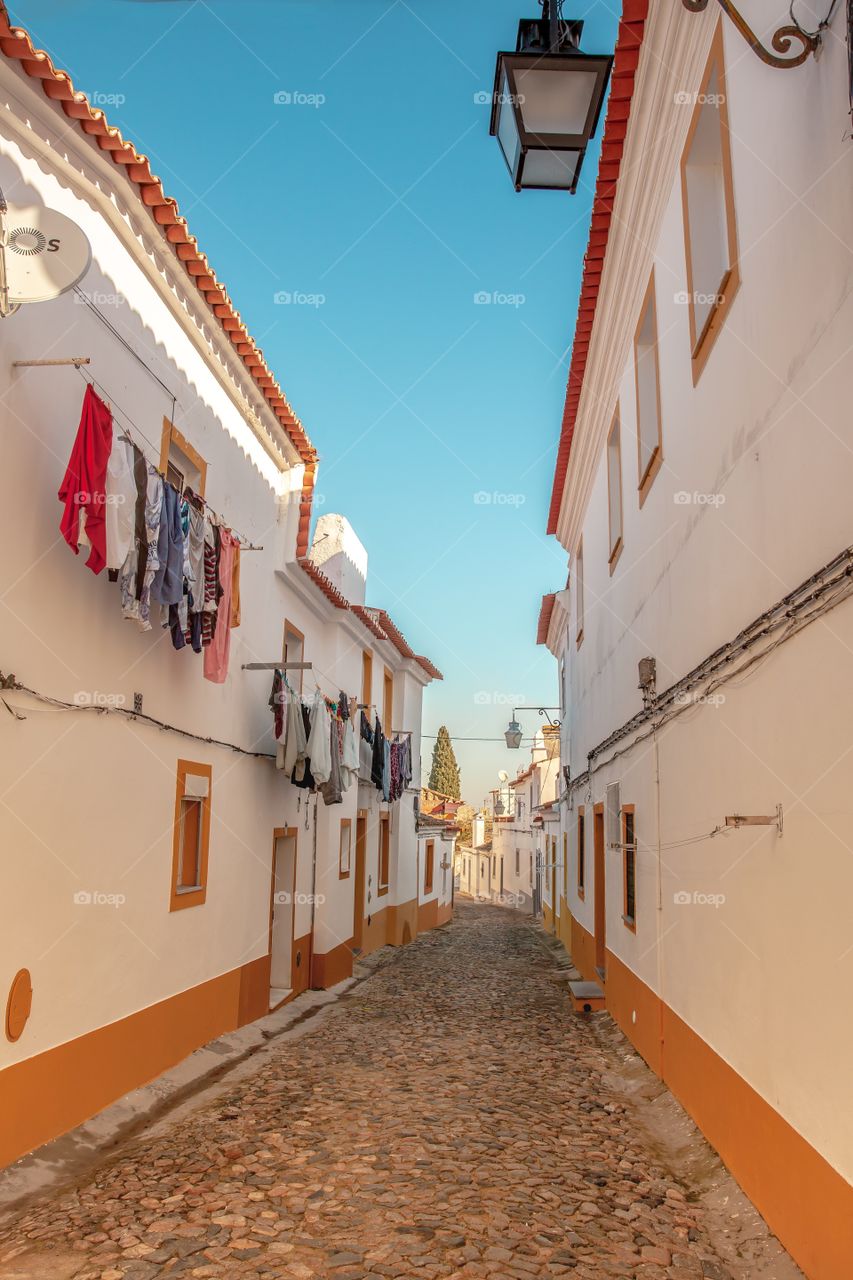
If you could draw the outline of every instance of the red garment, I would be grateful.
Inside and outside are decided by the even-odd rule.
[[[106,534],[105,519],[106,503],[105,482],[113,435],[111,411],[95,392],[92,386],[88,384],[84,397],[81,418],[69,461],[58,495],[65,508],[60,524],[60,531],[75,554],[79,553],[81,526],[85,520],[85,534],[92,548],[86,564],[97,575],[106,565]]]

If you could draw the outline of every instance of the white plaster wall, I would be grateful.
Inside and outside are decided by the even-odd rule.
[[[742,285],[695,389],[691,378],[687,310],[675,297],[686,288],[680,185],[676,176],[653,241],[658,317],[664,463],[641,510],[638,503],[633,360],[630,351],[610,393],[622,419],[624,550],[612,577],[608,571],[606,478],[603,447],[592,475],[582,524],[585,578],[584,642],[576,651],[576,584],[566,647],[571,729],[563,728],[574,777],[584,771],[589,750],[641,708],[636,662],[646,654],[657,657],[659,690],[664,689],[849,544],[853,452],[849,410],[853,385],[853,266],[848,248],[853,215],[845,47],[829,36],[819,61],[781,75],[751,57],[730,24],[723,25]],[[659,882],[653,749],[648,741],[595,774],[590,788],[577,789],[563,819],[574,861],[577,803],[586,803],[586,899],[579,902],[571,873],[571,909],[585,929],[593,931],[593,803],[604,800],[606,782],[621,781],[623,803],[636,803],[639,842],[636,936],[623,925],[621,856],[608,851],[607,942],[612,949],[849,1179],[853,1174],[853,1126],[847,1104],[853,1026],[846,1016],[853,959],[845,904],[853,890],[849,769],[853,605],[847,603],[782,647],[743,681],[723,687],[724,704],[697,706],[662,732],[660,749],[662,851]],[[778,802],[786,807],[785,835],[757,827],[689,845],[732,813],[772,814]],[[718,504],[676,501],[682,492],[719,495]],[[576,466],[583,456],[583,415],[573,444]]]

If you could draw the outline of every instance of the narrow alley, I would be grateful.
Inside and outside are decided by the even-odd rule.
[[[112,1154],[77,1186],[36,1202],[0,1231],[0,1275],[5,1280],[145,1280],[152,1276],[337,1278],[394,1277],[620,1277],[646,1280],[759,1276],[779,1280],[799,1274],[754,1214],[748,1266],[732,1269],[701,1199],[676,1177],[644,1127],[625,1072],[648,1074],[606,1015],[571,1015],[542,932],[514,910],[462,902],[450,926],[422,935],[411,946],[382,952],[382,963],[296,1042],[277,1042],[205,1096]],[[736,1198],[739,1194],[706,1146],[705,1150]],[[737,1216],[728,1199],[729,1228]]]

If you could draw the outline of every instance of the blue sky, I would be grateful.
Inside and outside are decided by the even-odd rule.
[[[579,193],[514,192],[488,123],[496,50],[514,47],[517,19],[539,11],[534,0],[13,0],[9,11],[100,105],[150,159],[224,282],[320,452],[319,509],[347,514],[370,554],[369,602],[387,608],[415,649],[428,655],[446,675],[425,697],[425,734],[446,723],[455,739],[466,798],[478,803],[503,767],[513,772],[524,757],[501,744],[512,701],[553,703],[556,691],[555,663],[534,641],[541,593],[564,585],[566,554],[544,533],[597,160],[597,140],[587,157]],[[617,16],[601,3],[588,11],[582,46],[588,53],[613,51]],[[540,718],[529,712],[521,719],[531,733]]]

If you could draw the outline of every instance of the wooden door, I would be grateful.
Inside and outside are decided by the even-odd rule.
[[[594,808],[594,916],[595,938],[595,964],[603,981],[605,973],[606,941],[606,872],[604,806],[598,803]]]
[[[292,961],[294,934],[297,837],[294,829],[277,829],[274,842],[273,890],[270,933],[270,987],[274,992],[287,993],[292,989]]]
[[[365,811],[358,811],[356,822],[354,897],[353,944],[354,949],[361,949],[363,942],[366,855],[367,829],[367,816]]]

